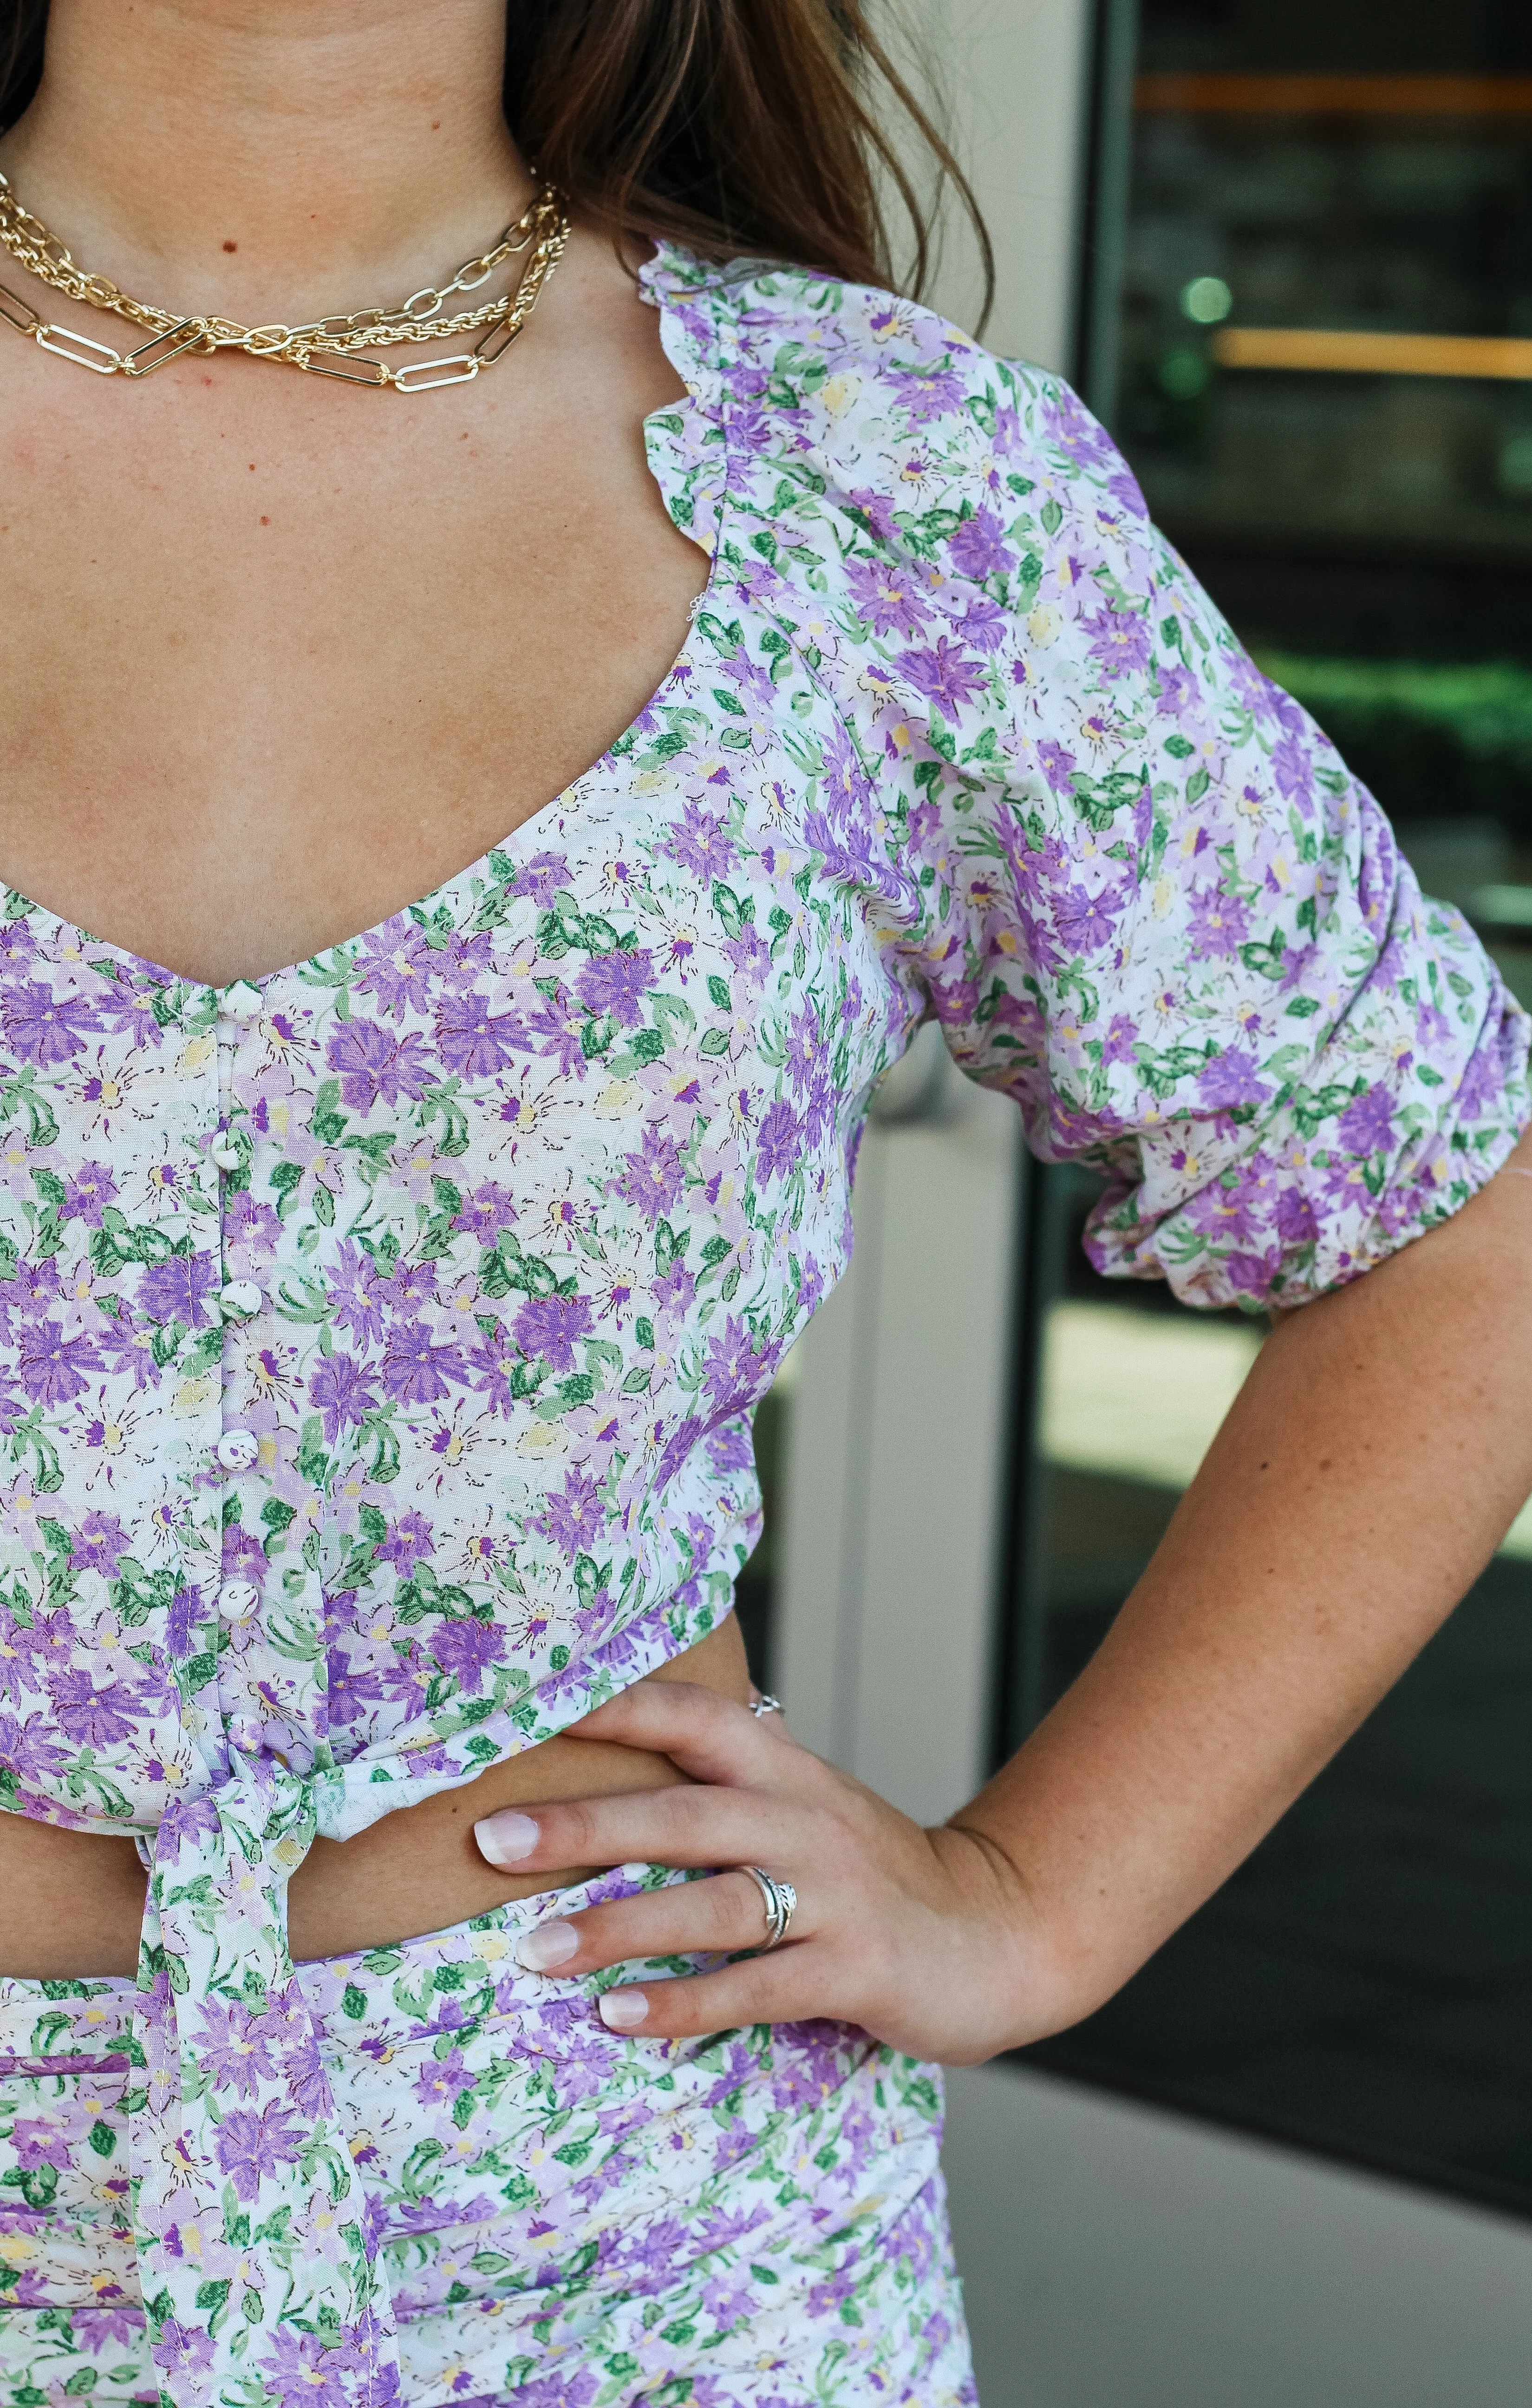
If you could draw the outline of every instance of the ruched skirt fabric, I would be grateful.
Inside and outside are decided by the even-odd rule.
[[[533,1921],[676,1876],[632,1866],[416,1941],[299,1968],[367,2198],[370,2236],[387,2266],[408,2407],[655,2408],[952,2408],[976,2401],[938,2163],[940,2075],[841,2025],[816,2021],[668,2042],[610,2034],[594,2009],[599,1983],[527,1974],[515,1964],[516,1939]],[[155,2398],[134,2248],[124,2102],[134,2085],[128,1981],[0,1981],[0,2393],[37,2408]],[[322,2337],[293,2334],[279,2363],[251,2359],[251,2395],[326,2406]],[[231,2186],[222,2243],[198,2295],[209,2321],[240,2316],[242,2219]],[[260,2043],[231,2021],[225,2072],[237,2091],[240,2053]],[[648,1977],[687,1970],[665,1959]]]

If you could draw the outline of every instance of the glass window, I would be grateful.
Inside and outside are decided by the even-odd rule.
[[[1154,512],[1263,665],[1312,710],[1388,809],[1426,888],[1473,917],[1519,996],[1532,1004],[1532,14],[1520,0],[1467,0],[1449,12],[1422,1],[1142,0],[1136,27],[1122,0],[1102,0],[1101,96],[1081,382],[1124,445]],[[1532,1510],[1455,1616],[1356,1739],[1225,1889],[1101,2014],[1030,2055],[1061,2071],[1532,2214]],[[1009,1734],[1016,1740],[1087,1659],[1149,1555],[1263,1338],[1260,1323],[1183,1312],[1163,1288],[1098,1280],[1078,1247],[1094,1182],[1060,1169],[1035,1175],[1027,1272],[1034,1357],[1026,1367]]]

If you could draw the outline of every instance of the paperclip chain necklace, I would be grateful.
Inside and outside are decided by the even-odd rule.
[[[22,206],[4,174],[0,172],[0,246],[41,280],[73,299],[121,316],[148,332],[151,339],[126,354],[44,320],[26,301],[0,284],[0,318],[48,351],[100,374],[143,378],[185,352],[232,349],[344,380],[417,392],[469,380],[502,357],[524,327],[569,238],[570,220],[555,189],[547,185],[491,249],[465,263],[448,283],[421,289],[397,307],[336,313],[299,325],[276,323],[251,328],[216,315],[180,316],[132,299],[109,279],[82,269],[49,228]],[[368,351],[467,334],[484,328],[472,351],[392,367],[384,361],[361,356]],[[439,315],[451,294],[480,288],[502,263],[523,252],[530,253],[513,290],[494,301],[444,318]]]

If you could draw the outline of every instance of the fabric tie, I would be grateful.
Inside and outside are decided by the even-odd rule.
[[[140,2273],[163,2399],[176,2408],[256,2408],[271,2399],[320,2408],[382,2408],[400,2392],[393,2315],[363,2193],[321,2057],[318,2030],[294,1973],[286,1937],[285,1886],[315,1837],[314,1784],[279,1765],[231,1753],[232,1779],[174,1806],[161,1820],[150,1866],[133,2030],[143,2054],[144,2086],[130,2100],[130,2162]]]

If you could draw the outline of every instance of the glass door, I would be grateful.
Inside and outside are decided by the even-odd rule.
[[[1532,1004],[1532,21],[1524,0],[1353,0],[1346,7],[1199,0],[1102,0],[1081,380],[1139,475],[1152,508],[1264,667],[1311,709],[1388,810],[1426,888],[1474,919],[1521,998]],[[1365,1728],[1236,1878],[1106,2010],[1028,2061],[1528,2214],[1532,2206],[1532,1512],[1525,1512],[1456,1616]],[[1033,1174],[1003,1740],[1013,1744],[1088,1657],[1147,1558],[1262,1340],[1259,1322],[1183,1312],[1164,1289],[1098,1280],[1078,1248],[1093,1182],[1063,1169]]]

